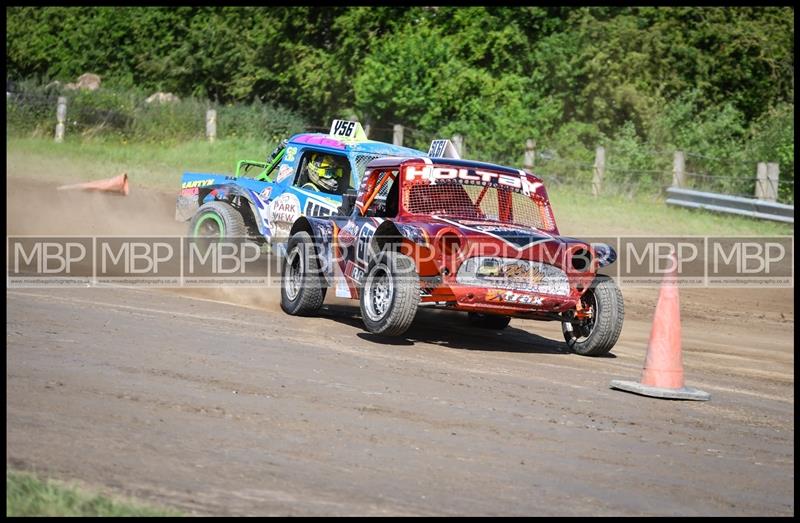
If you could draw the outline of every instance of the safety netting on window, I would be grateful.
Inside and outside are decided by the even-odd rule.
[[[404,207],[408,213],[475,220],[488,220],[537,228],[544,231],[555,231],[555,224],[549,202],[535,195],[528,196],[512,190],[491,186],[467,185],[456,182],[440,182],[435,184],[420,183],[407,185],[403,197]]]
[[[380,155],[372,154],[356,154],[355,161],[358,175],[358,179],[362,179],[365,173],[366,167],[368,163],[375,159],[380,157]]]

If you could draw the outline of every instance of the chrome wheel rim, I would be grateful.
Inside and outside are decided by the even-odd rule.
[[[392,278],[387,266],[382,263],[373,268],[369,275],[364,289],[365,297],[365,311],[370,320],[377,321],[381,320],[387,313],[391,305],[393,299],[394,289]]]
[[[299,249],[296,248],[292,250],[287,259],[286,266],[285,288],[287,296],[291,301],[295,300],[299,294],[302,284],[303,264]]]

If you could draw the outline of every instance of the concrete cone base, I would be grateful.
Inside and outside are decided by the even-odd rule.
[[[674,389],[646,386],[638,382],[616,380],[612,380],[609,385],[613,389],[617,389],[642,395],[665,399],[673,399],[688,400],[705,401],[710,400],[710,395],[706,392],[690,387],[685,387]]]

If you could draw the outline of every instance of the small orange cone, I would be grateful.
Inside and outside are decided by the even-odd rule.
[[[119,193],[126,196],[129,194],[129,190],[128,177],[127,173],[123,173],[115,177],[109,179],[77,184],[65,185],[58,187],[58,190],[82,189],[86,190]]]
[[[611,381],[611,388],[659,398],[697,400],[704,401],[710,399],[710,395],[703,391],[685,387],[682,360],[680,314],[677,275],[677,260],[673,251],[670,258],[672,267],[663,280],[656,309],[643,371],[640,383],[616,380]]]

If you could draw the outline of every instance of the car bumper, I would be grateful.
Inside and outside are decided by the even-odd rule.
[[[462,286],[452,286],[450,290],[454,298],[448,303],[453,308],[464,311],[499,314],[514,316],[539,316],[559,313],[575,308],[580,295],[579,293],[571,293],[565,296],[559,295],[552,295],[500,288],[493,288]]]

